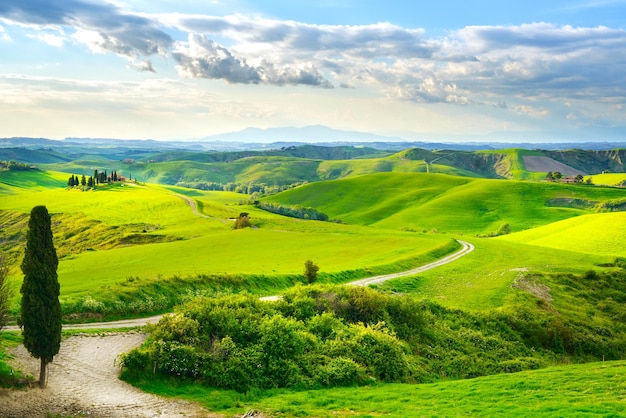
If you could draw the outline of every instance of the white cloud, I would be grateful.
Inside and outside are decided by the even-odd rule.
[[[43,42],[51,46],[58,47],[62,47],[67,40],[65,37],[48,33],[40,33],[35,35],[26,35],[29,37],[38,39]]]
[[[11,41],[11,39],[2,26],[0,26],[0,40],[3,41]]]

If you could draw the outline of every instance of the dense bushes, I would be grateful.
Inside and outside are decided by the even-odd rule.
[[[623,342],[623,331],[609,337],[604,330],[589,328],[580,323],[565,320],[557,313],[537,307],[477,314],[446,308],[428,301],[418,301],[410,297],[381,293],[369,288],[350,286],[337,287],[314,285],[296,287],[287,292],[279,302],[265,302],[252,295],[231,295],[214,298],[200,297],[187,303],[175,314],[166,317],[150,330],[150,336],[145,345],[125,355],[122,360],[127,373],[191,378],[210,386],[246,391],[251,388],[344,386],[375,382],[424,382],[447,378],[464,378],[538,368],[577,356],[582,359],[614,353],[611,357],[618,355],[617,346]]]

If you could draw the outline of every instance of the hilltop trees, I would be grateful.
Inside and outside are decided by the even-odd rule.
[[[47,365],[59,351],[61,336],[61,308],[59,300],[60,288],[57,274],[58,258],[54,247],[50,216],[45,206],[37,206],[32,209],[28,226],[26,248],[21,268],[24,275],[24,280],[20,291],[22,295],[19,323],[23,330],[23,344],[34,357],[41,360],[39,385],[42,389],[46,387],[46,369]]]
[[[70,189],[79,186],[83,190],[87,190],[95,188],[98,184],[102,184],[116,182],[124,181],[125,179],[123,176],[119,175],[116,171],[112,171],[111,176],[107,175],[107,171],[100,172],[96,169],[94,172],[93,176],[86,177],[84,174],[80,177],[75,175],[71,175],[68,180],[67,185]]]

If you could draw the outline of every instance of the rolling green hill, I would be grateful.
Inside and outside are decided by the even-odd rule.
[[[557,222],[509,235],[498,237],[498,240],[528,244],[559,250],[571,250],[582,253],[601,255],[626,257],[626,247],[623,240],[626,235],[626,212],[612,212],[610,213],[589,214]]]
[[[488,234],[496,231],[505,223],[509,224],[513,231],[519,231],[586,213],[591,209],[577,208],[573,201],[597,202],[618,199],[624,197],[623,190],[562,184],[467,178],[436,174],[414,173],[379,173],[352,178],[311,184],[265,198],[267,201],[285,205],[297,205],[314,208],[345,223],[367,225],[391,229],[406,229],[418,231],[435,231],[451,233]]]
[[[268,292],[289,286],[301,279],[304,261],[312,258],[321,268],[320,276],[323,280],[340,282],[369,275],[398,271],[439,257],[443,254],[454,251],[458,246],[450,237],[407,233],[325,222],[307,222],[267,213],[252,206],[240,205],[241,194],[222,192],[203,192],[186,189],[116,184],[85,192],[65,189],[66,178],[63,173],[41,172],[0,172],[0,195],[9,196],[0,200],[0,248],[11,256],[13,274],[19,276],[18,267],[28,214],[35,205],[46,205],[52,215],[55,244],[60,256],[59,275],[64,303],[80,304],[82,300],[114,298],[121,293],[141,292],[146,289],[156,293],[170,285],[181,296],[185,291],[203,287],[203,277],[214,277],[205,284],[213,288],[226,287]],[[254,228],[233,231],[233,220],[242,212],[249,212]],[[185,198],[190,199],[200,210],[195,215]],[[254,275],[256,282],[246,280]]]
[[[624,172],[625,150],[597,151],[569,150],[557,151],[510,149],[468,152],[470,151],[408,149],[394,154],[365,147],[300,145],[260,151],[216,152],[150,148],[148,143],[138,148],[125,148],[119,143],[110,146],[100,143],[93,147],[76,143],[63,147],[34,149],[8,148],[0,149],[0,159],[36,164],[50,170],[89,175],[94,169],[113,171],[147,182],[192,187],[202,189],[214,189],[210,184],[248,186],[286,186],[303,183],[338,179],[380,172],[425,172],[484,178],[499,178],[521,180],[543,180],[548,170],[532,172],[525,167],[524,157],[533,156],[549,158],[586,173],[615,172]]]

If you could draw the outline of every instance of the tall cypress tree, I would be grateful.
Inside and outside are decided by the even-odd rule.
[[[58,262],[56,251],[54,247],[50,216],[45,206],[36,206],[31,210],[25,253],[21,268],[24,275],[24,280],[20,291],[22,295],[20,323],[23,329],[23,343],[33,357],[41,359],[40,378],[39,383],[41,388],[46,387],[46,366],[59,351],[61,338],[61,308],[59,300],[60,289],[57,272]]]

